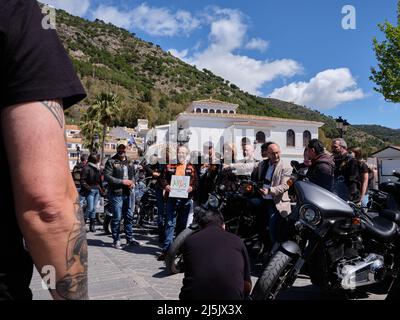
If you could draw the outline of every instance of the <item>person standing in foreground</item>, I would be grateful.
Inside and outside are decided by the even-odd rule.
[[[117,154],[116,154],[106,162],[104,173],[105,179],[109,184],[109,201],[111,205],[113,215],[111,225],[114,249],[122,249],[120,238],[120,224],[122,217],[124,220],[124,229],[126,237],[126,246],[132,246],[141,244],[133,238],[133,215],[131,194],[135,186],[135,182],[134,178],[135,174],[135,168],[133,162],[126,157],[126,147],[123,143],[117,146]]]
[[[164,242],[162,246],[162,253],[157,257],[158,261],[164,261],[168,250],[173,241],[175,234],[177,235],[186,228],[188,218],[192,203],[193,196],[196,191],[197,181],[197,177],[195,167],[188,162],[189,149],[184,145],[177,146],[177,156],[178,164],[169,164],[165,167],[161,177],[161,183],[165,191],[165,195],[167,199],[166,212],[166,221]],[[172,176],[189,176],[189,186],[187,192],[187,198],[176,198],[170,197]]]
[[[49,288],[51,294],[54,299],[87,299],[87,246],[85,229],[77,191],[74,184],[68,164],[67,151],[64,135],[65,127],[63,110],[83,99],[85,92],[55,31],[51,29],[43,29],[42,24],[43,16],[35,0],[0,0],[0,113],[0,167],[0,211],[2,216],[0,238],[0,299],[32,300],[32,294],[29,288],[34,262],[39,273],[43,276],[48,273],[48,265],[55,271],[55,285]]]
[[[242,240],[237,236],[224,230],[223,216],[218,212],[213,210],[207,210],[200,207],[196,207],[194,215],[201,228],[200,231],[188,237],[184,242],[181,249],[185,263],[185,271],[182,288],[179,296],[180,300],[243,300],[249,295],[252,287],[250,273],[250,266],[248,254]]]

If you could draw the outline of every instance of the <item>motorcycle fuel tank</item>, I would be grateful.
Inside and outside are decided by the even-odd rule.
[[[315,184],[308,181],[297,181],[294,186],[298,201],[299,208],[301,205],[308,204],[312,205],[319,209],[324,219],[347,218],[352,217],[353,213],[353,209],[342,199],[336,195],[321,187]]]

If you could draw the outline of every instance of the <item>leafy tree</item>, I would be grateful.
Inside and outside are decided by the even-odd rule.
[[[378,68],[371,67],[372,76],[369,78],[378,85],[374,89],[382,94],[386,101],[397,103],[400,102],[400,0],[398,2],[398,23],[396,27],[387,21],[383,24],[379,24],[379,28],[385,35],[387,39],[380,43],[376,38],[373,39],[374,49],[378,63]]]

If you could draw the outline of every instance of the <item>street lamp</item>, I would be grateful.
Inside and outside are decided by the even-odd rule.
[[[347,120],[341,118],[343,117],[339,116],[340,117],[335,120],[336,122],[336,128],[338,129],[340,136],[340,138],[343,138],[343,136],[347,131],[349,125],[350,125],[347,121]]]
[[[100,141],[98,133],[96,133],[94,134],[94,138],[93,140],[94,144],[93,148],[94,146],[94,151],[97,152],[97,147],[99,144],[99,139]]]
[[[192,133],[189,129],[184,129],[182,125],[180,125],[178,129],[177,140],[178,144],[180,145],[184,145],[184,144],[189,142],[190,141],[190,137]]]
[[[80,161],[80,151],[81,153],[80,146],[78,145],[76,145],[77,159],[77,165]]]

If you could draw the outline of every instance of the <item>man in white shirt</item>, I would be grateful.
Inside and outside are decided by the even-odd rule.
[[[268,165],[264,179],[263,187],[260,191],[265,199],[267,200],[266,204],[269,217],[269,231],[272,244],[285,241],[287,236],[287,218],[291,211],[290,201],[288,193],[289,187],[287,183],[290,177],[291,169],[284,166],[284,164],[280,157],[281,153],[280,146],[274,143],[269,145],[267,150],[268,160]]]

